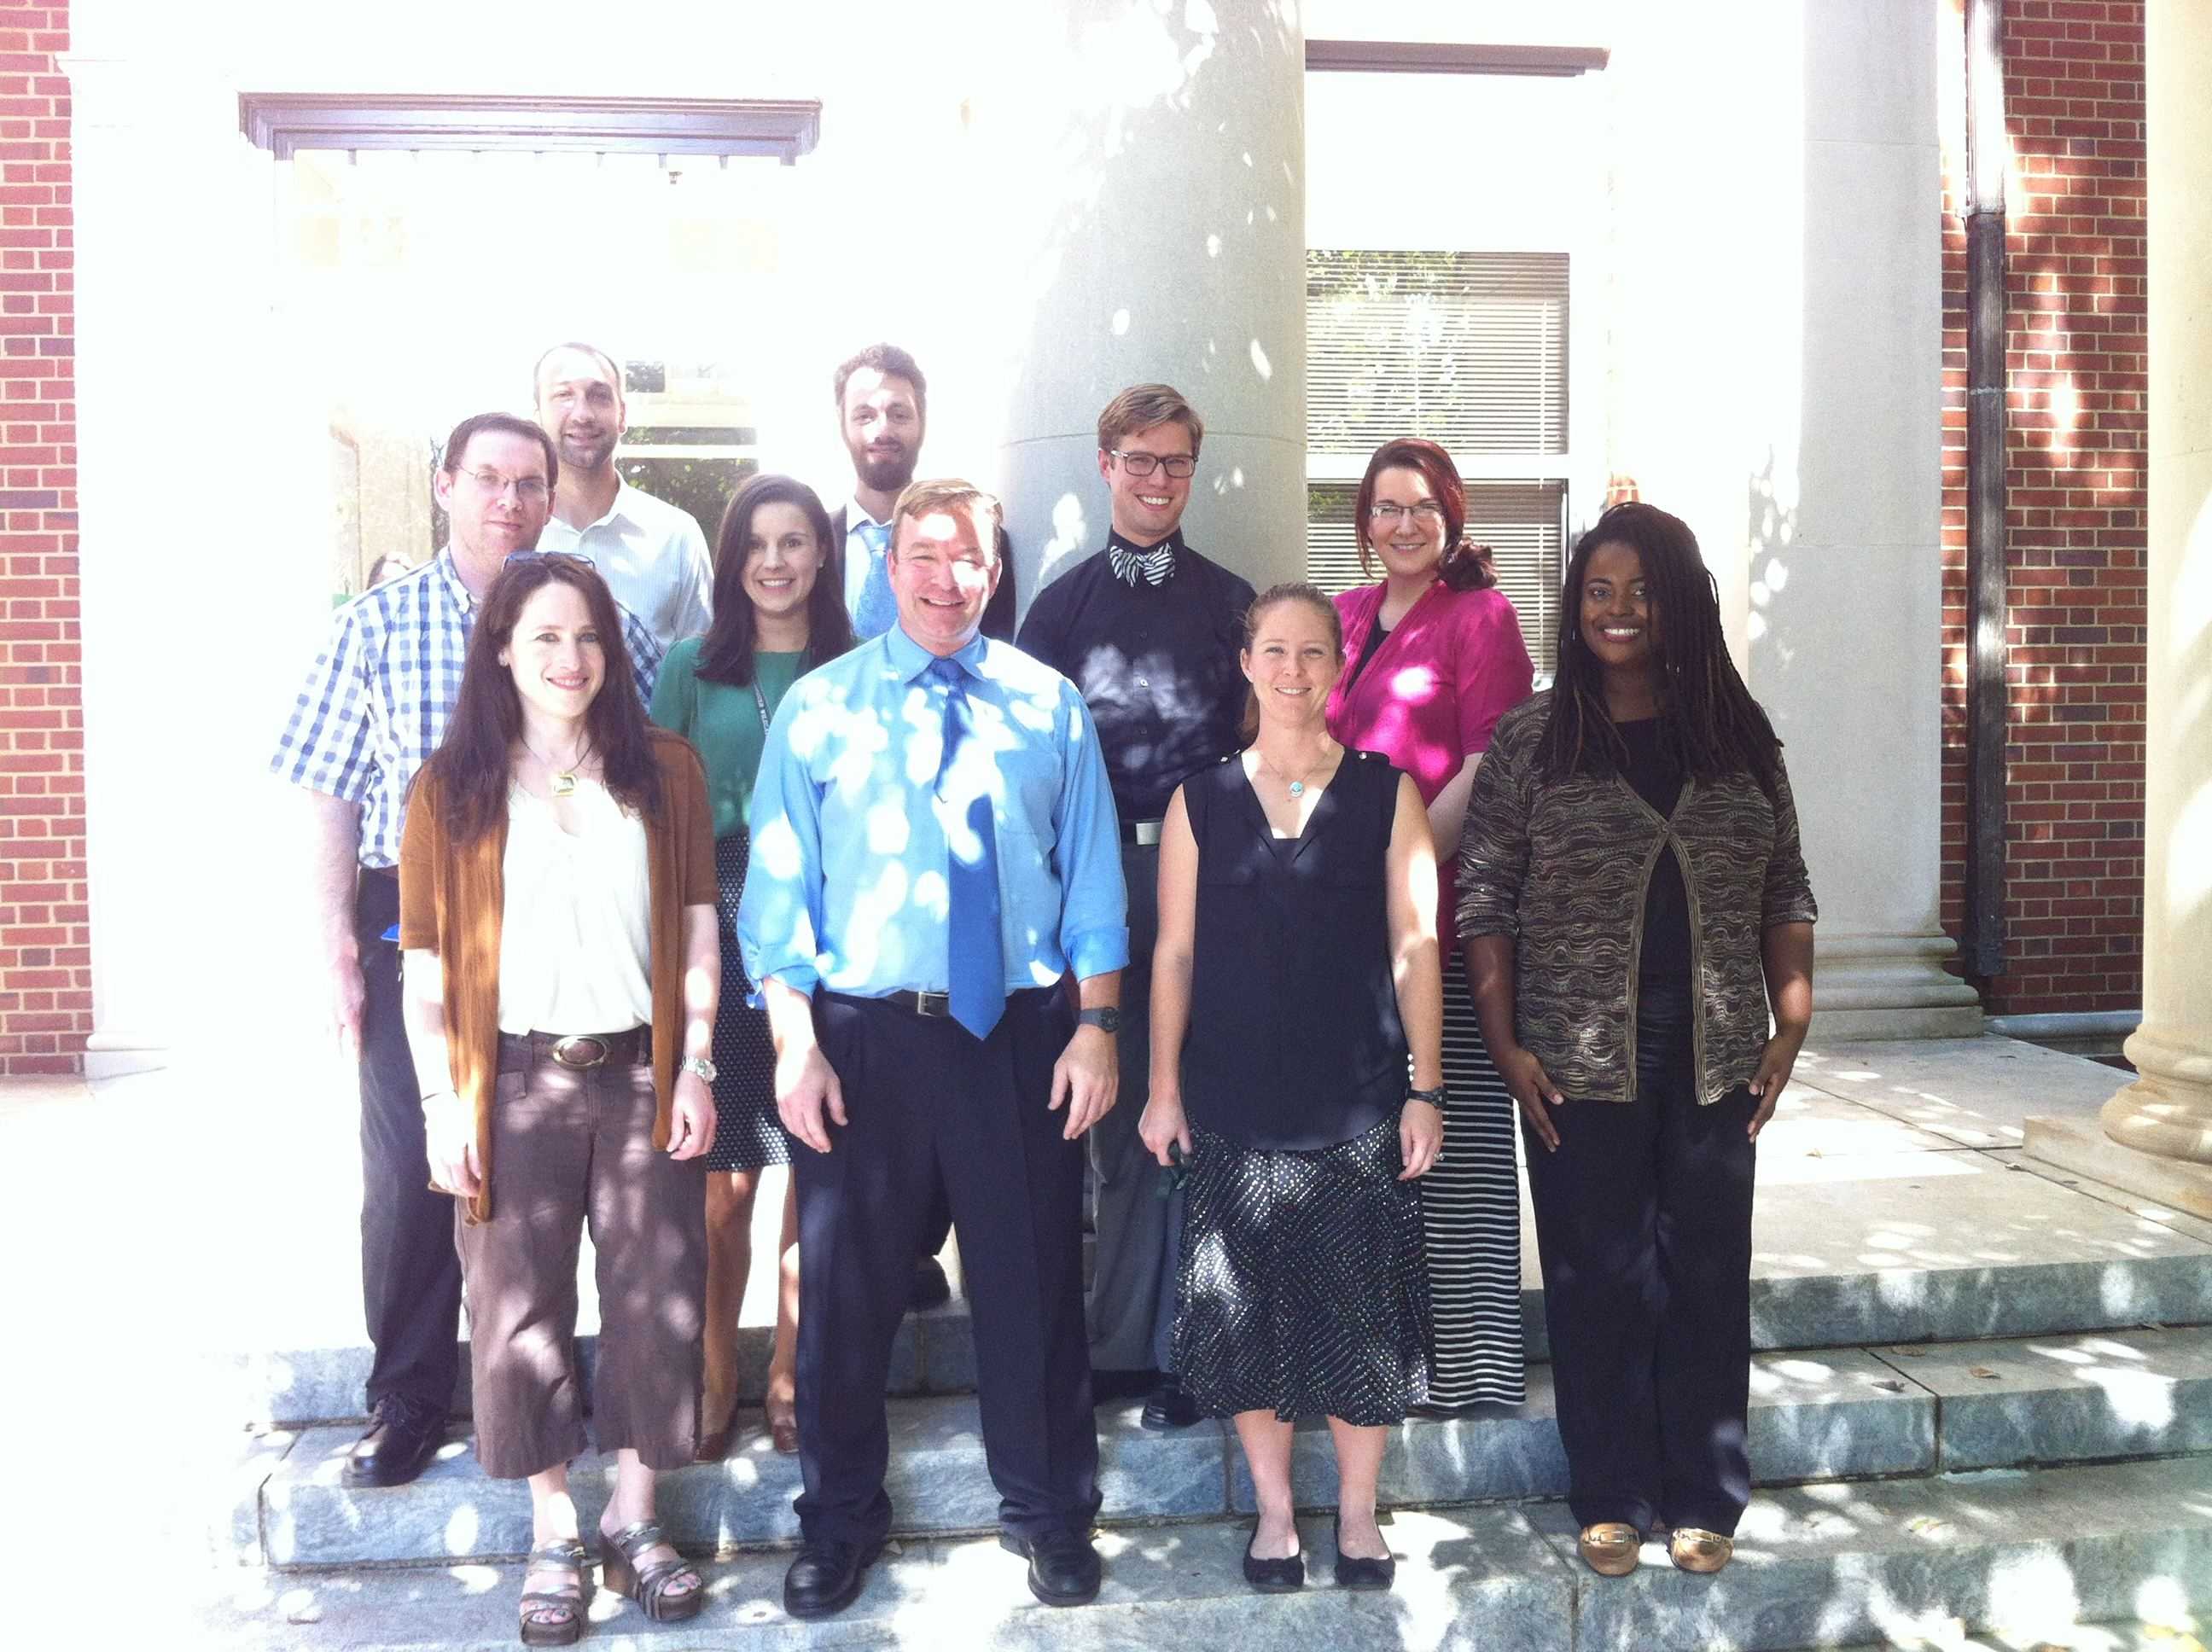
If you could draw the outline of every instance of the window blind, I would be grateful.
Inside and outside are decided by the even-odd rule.
[[[1315,250],[1307,253],[1308,307],[1307,416],[1310,452],[1365,454],[1393,437],[1416,433],[1461,454],[1564,455],[1567,447],[1566,392],[1568,258],[1565,253]]]
[[[1513,604],[1540,679],[1547,679],[1554,664],[1558,634],[1560,573],[1564,566],[1564,484],[1554,483],[1467,483],[1468,538],[1492,548],[1500,589]],[[1377,579],[1362,571],[1352,520],[1356,483],[1317,483],[1308,485],[1307,565],[1309,580],[1333,595]]]

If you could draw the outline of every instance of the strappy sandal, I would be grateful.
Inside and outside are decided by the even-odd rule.
[[[527,1570],[533,1571],[567,1570],[574,1580],[575,1594],[528,1590],[520,1596],[520,1637],[522,1644],[532,1646],[564,1646],[574,1644],[580,1637],[592,1588],[586,1570],[591,1556],[580,1539],[550,1540],[531,1551]],[[549,1618],[540,1614],[558,1613]]]
[[[696,1615],[704,1605],[705,1591],[698,1571],[680,1558],[641,1564],[639,1557],[667,1540],[656,1521],[640,1521],[606,1536],[612,1547],[603,1561],[603,1586],[637,1601],[649,1619],[660,1623],[682,1622]],[[690,1589],[671,1594],[671,1587],[687,1576],[692,1580]]]

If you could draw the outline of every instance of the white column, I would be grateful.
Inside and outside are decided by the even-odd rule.
[[[2203,1217],[2212,1218],[2212,308],[2203,301],[2204,272],[2212,264],[2212,121],[2202,90],[2212,71],[2212,15],[2193,0],[2153,0],[2147,15],[2148,331],[2148,488],[2143,1023],[2124,1048],[2139,1076],[2105,1104],[2099,1124],[2069,1117],[2029,1120],[2025,1146],[2033,1156]]]
[[[324,461],[319,427],[295,418],[268,346],[271,210],[267,160],[238,137],[234,95],[204,61],[149,44],[110,56],[91,50],[63,59],[71,83],[77,235],[83,650],[94,1014],[86,1067],[95,1077],[162,1063],[175,1047],[298,1023],[280,960],[256,944],[273,914],[295,910],[302,881],[275,879],[268,854],[275,783],[258,781],[304,661],[288,658],[274,676],[269,642],[287,614],[325,602],[328,505],[318,488],[291,498]],[[222,227],[221,255],[210,255],[210,224]]]
[[[1934,9],[1921,0],[1731,0],[1700,29],[1685,33],[1662,7],[1623,14],[1615,120],[1617,346],[1612,409],[1613,466],[1637,477],[1644,499],[1682,515],[1699,534],[1749,681],[1784,738],[1818,901],[1815,1038],[1971,1035],[1981,1029],[1976,993],[1941,966],[1955,949],[1939,927],[1940,317],[1939,166]]]
[[[1185,528],[1193,544],[1261,586],[1302,574],[1304,561],[1304,46],[1294,9],[1259,0],[1132,6],[1121,0],[1068,0],[1038,9],[1025,49],[980,94],[970,111],[986,195],[997,207],[1002,429],[998,467],[1027,593],[1058,567],[1103,546],[1108,525],[1105,490],[1095,467],[1097,414],[1114,394],[1132,383],[1164,380],[1183,392],[1206,422],[1205,446]]]
[[[2212,14],[2188,0],[2154,0],[2147,17],[2147,70],[2149,411],[2148,591],[2145,936],[2145,1023],[2125,1047],[2141,1077],[2106,1105],[2103,1124],[2114,1140],[2166,1157],[2212,1163],[2212,312],[2203,287],[2212,258],[2212,122],[2202,90],[2212,69]]]
[[[1802,418],[1795,524],[1756,536],[1748,595],[1764,624],[1751,647],[1751,679],[1784,738],[1820,905],[1815,996],[1819,1036],[1974,1034],[1981,1030],[1978,995],[1941,966],[1956,950],[1940,928],[1941,272],[1936,9],[1917,0],[1805,0]]]

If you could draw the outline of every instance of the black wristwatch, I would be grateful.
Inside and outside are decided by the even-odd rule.
[[[1117,1034],[1122,1023],[1122,1011],[1115,1005],[1082,1009],[1078,1017],[1079,1025],[1096,1026],[1109,1035]]]
[[[1421,1102],[1441,1109],[1445,1107],[1447,1096],[1447,1087],[1441,1084],[1432,1089],[1425,1090],[1409,1088],[1406,1099]]]

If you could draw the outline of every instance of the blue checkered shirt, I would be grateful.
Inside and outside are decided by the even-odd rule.
[[[404,798],[413,777],[440,744],[458,696],[476,605],[446,550],[431,562],[368,592],[339,610],[331,641],[317,659],[276,745],[270,771],[289,781],[362,806],[360,861],[371,868],[395,866],[398,861]],[[649,704],[661,653],[645,627],[624,609],[623,634],[641,701]]]

